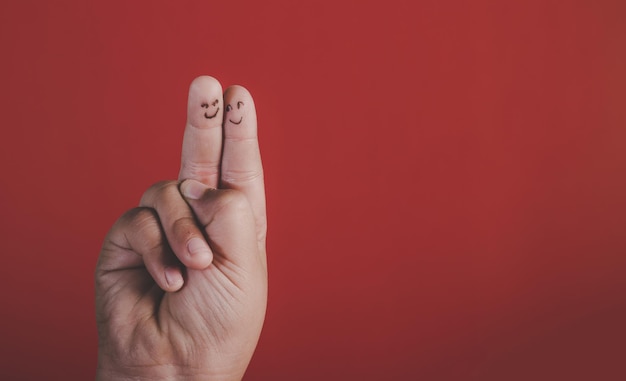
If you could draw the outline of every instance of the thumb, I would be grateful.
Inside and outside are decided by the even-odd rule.
[[[192,210],[198,222],[204,230],[208,242],[216,256],[243,266],[260,257],[256,240],[255,220],[251,206],[244,194],[236,190],[228,189],[215,189],[193,179],[187,179],[180,184],[180,191]]]

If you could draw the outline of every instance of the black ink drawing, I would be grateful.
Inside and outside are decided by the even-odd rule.
[[[215,117],[219,111],[219,107],[217,107],[217,108],[214,114],[213,115],[209,115],[208,112],[206,112],[204,113],[204,117],[208,119],[211,119]],[[209,108],[209,104],[205,102],[203,103],[202,103],[201,107],[207,109]],[[219,100],[217,98],[215,101],[210,104],[213,106],[217,106],[217,105],[219,102]]]
[[[241,116],[238,122],[236,122],[231,119],[229,119],[230,122],[234,124],[238,125],[242,122],[243,116]],[[229,103],[226,108],[226,113],[230,112],[233,108]],[[239,108],[245,104],[241,101],[238,101],[237,104],[237,109],[241,109]]]

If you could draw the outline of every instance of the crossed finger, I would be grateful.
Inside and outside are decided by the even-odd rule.
[[[202,76],[195,79],[190,86],[188,99],[187,122],[184,134],[179,180],[192,179],[199,181],[212,188],[233,189],[242,192],[250,203],[255,218],[258,241],[264,247],[266,230],[266,210],[263,171],[258,141],[256,111],[254,102],[248,90],[241,86],[230,86],[222,97],[222,87],[216,79],[208,76]]]

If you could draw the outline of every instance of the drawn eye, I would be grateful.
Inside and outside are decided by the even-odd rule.
[[[201,106],[203,108],[208,108],[209,107],[208,103],[202,103]]]
[[[215,106],[219,103],[219,99],[217,99],[211,104],[214,106]]]
[[[232,107],[229,103],[226,107],[226,112],[230,112],[232,109]]]
[[[240,101],[238,102],[237,103],[237,107],[238,109],[243,105],[245,104],[241,101]]]

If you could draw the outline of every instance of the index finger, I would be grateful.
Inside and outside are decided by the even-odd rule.
[[[187,121],[184,134],[181,161],[181,169],[179,175],[179,180],[192,178],[216,189],[219,183],[222,143],[223,101],[221,84],[214,78],[209,76],[200,76],[192,81],[189,91],[187,111]]]

